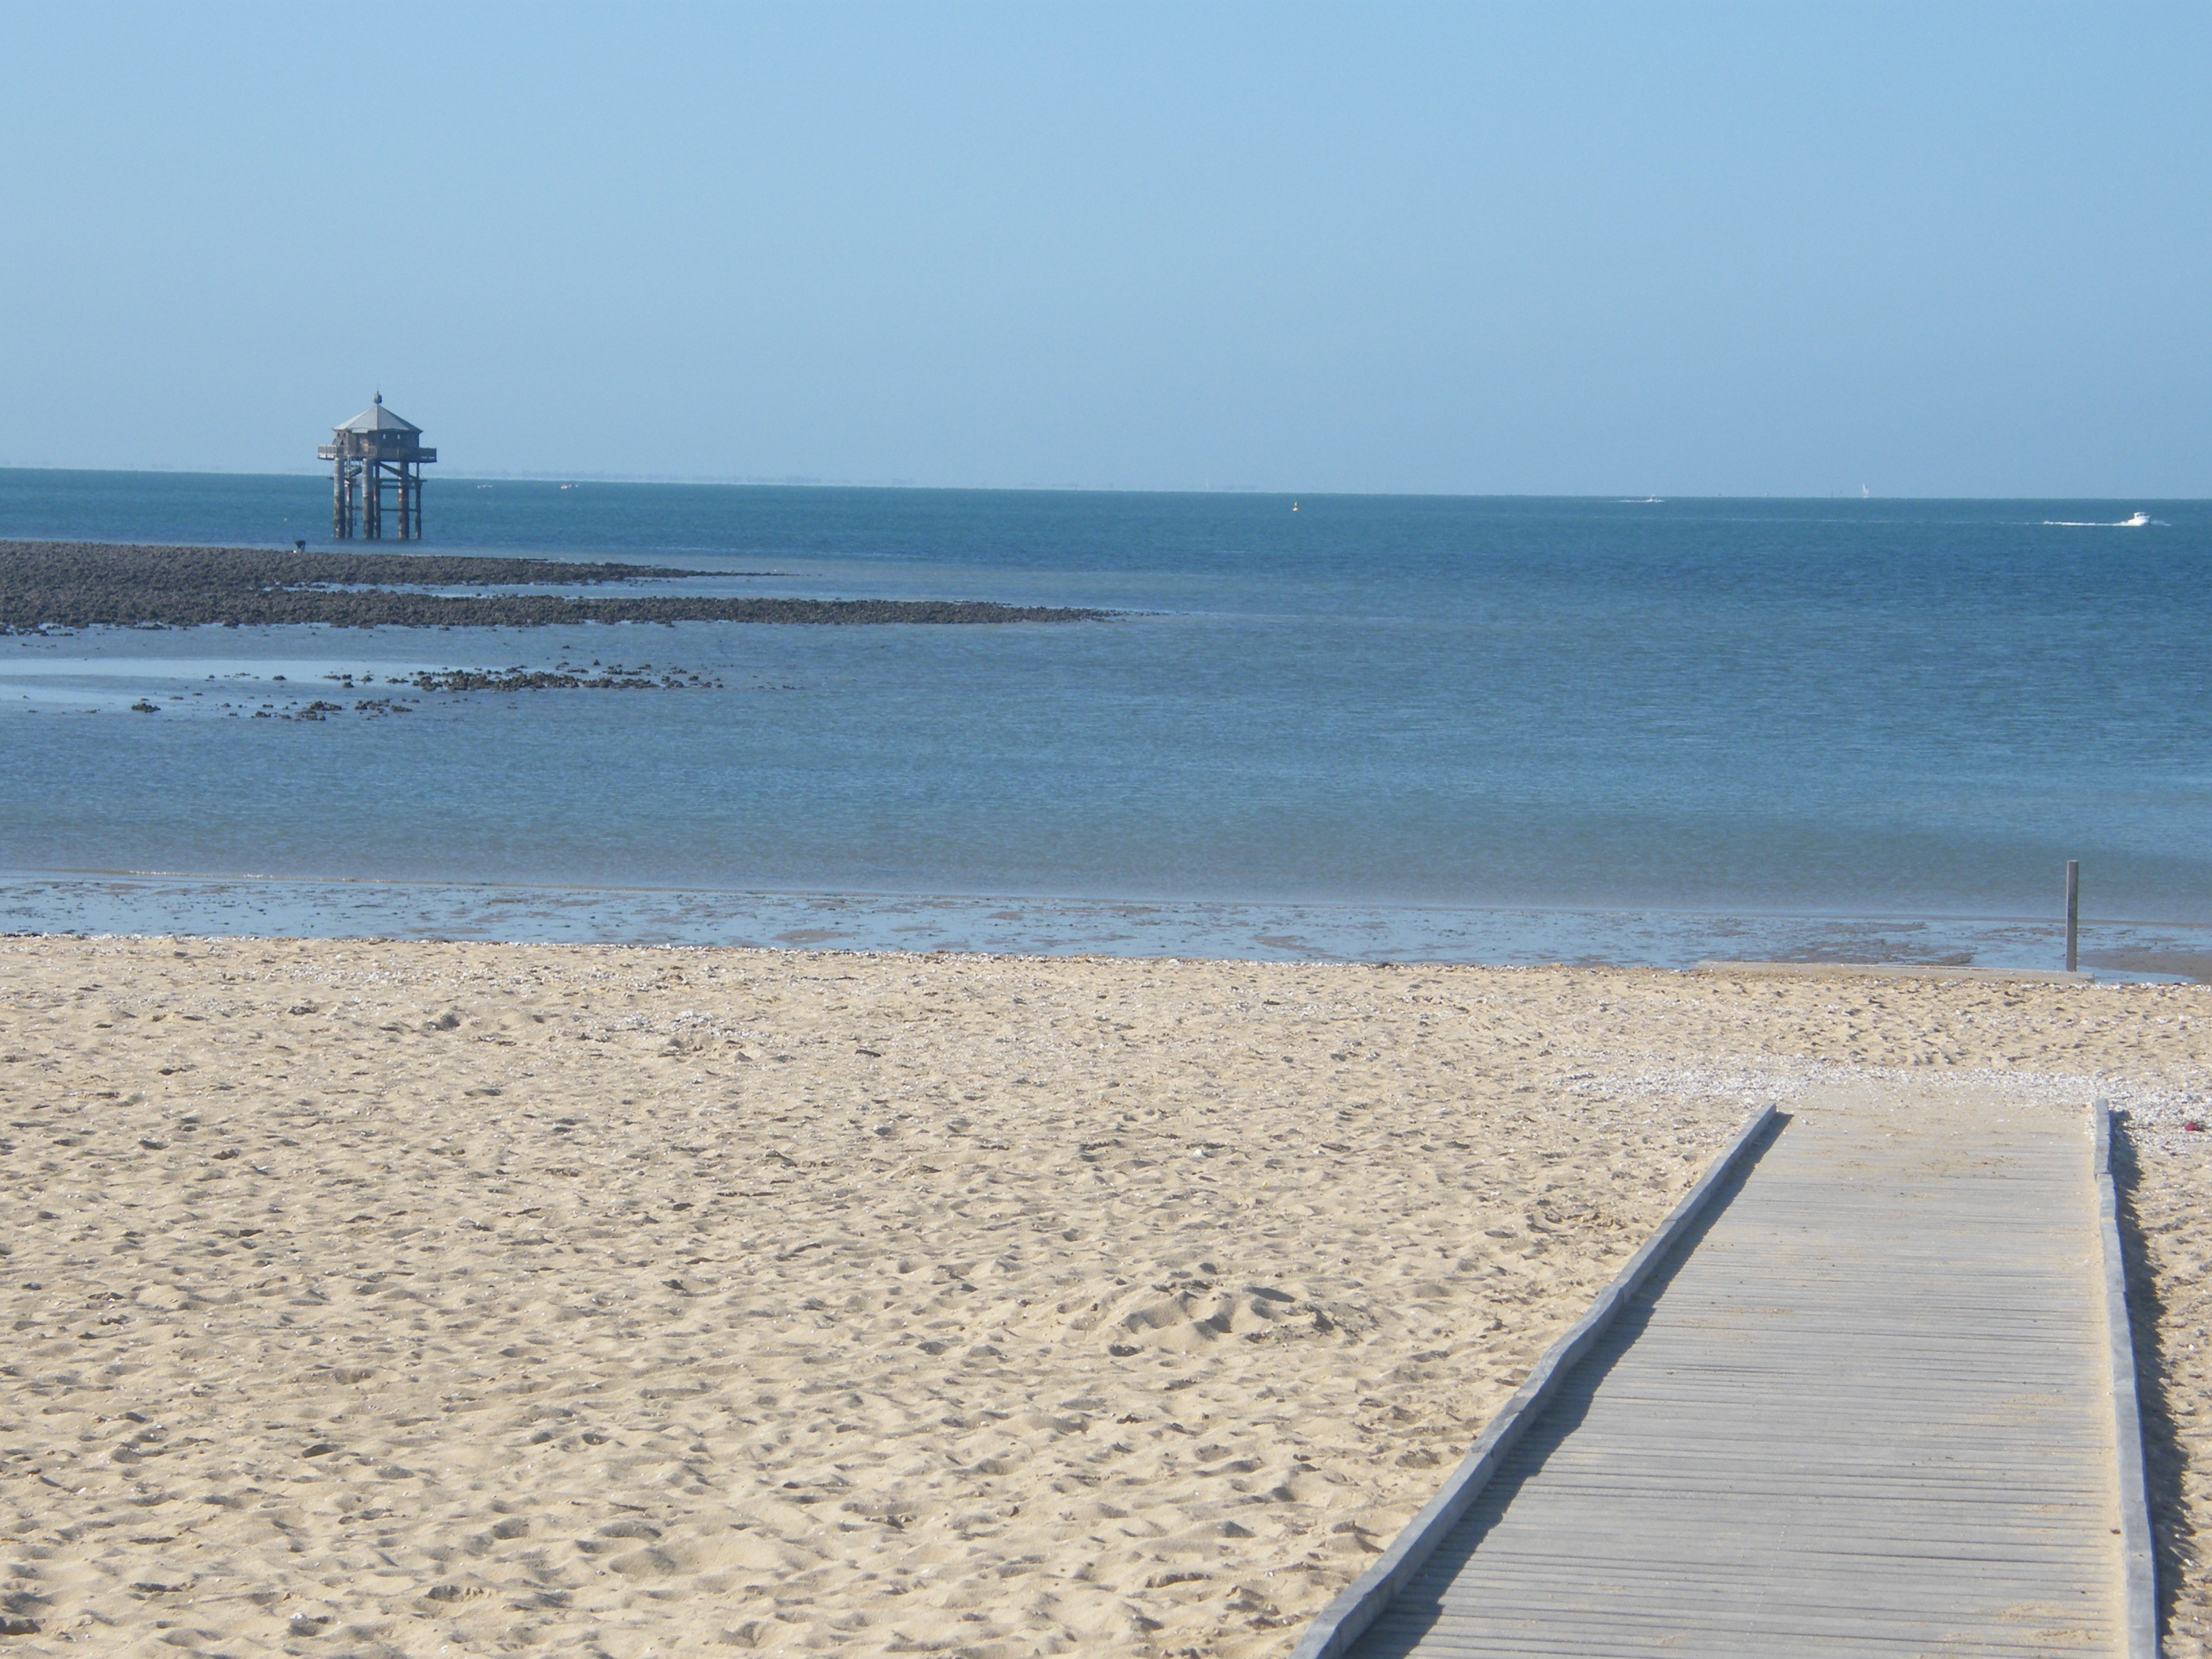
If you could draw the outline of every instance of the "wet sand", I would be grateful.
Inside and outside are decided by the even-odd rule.
[[[1410,1515],[1552,1338],[1578,1315],[1753,1106],[1872,1076],[1917,1091],[2000,1085],[2056,1104],[2104,1097],[2133,1111],[2151,1359],[2160,1522],[2177,1590],[2175,1653],[2197,1653],[2207,1620],[2192,1533],[2205,1258],[2202,1210],[2210,993],[2191,988],[1743,979],[1638,970],[1448,969],[258,940],[0,939],[0,1291],[12,1328],[0,1375],[0,1544],[13,1651],[217,1653],[775,1652],[1273,1656]]]

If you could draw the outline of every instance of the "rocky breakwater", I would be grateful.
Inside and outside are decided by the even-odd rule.
[[[716,622],[827,625],[1064,623],[1103,620],[1111,613],[1094,610],[1013,605],[969,600],[844,600],[656,594],[583,598],[544,593],[441,593],[430,588],[594,585],[775,574],[769,572],[708,572],[621,563],[406,553],[313,553],[253,549],[0,541],[0,634],[94,626],[252,626],[307,623],[348,627],[525,627],[599,622]]]

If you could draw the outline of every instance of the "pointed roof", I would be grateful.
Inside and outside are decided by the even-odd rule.
[[[341,432],[368,433],[378,431],[420,432],[421,428],[384,407],[380,391],[370,407],[334,430]]]

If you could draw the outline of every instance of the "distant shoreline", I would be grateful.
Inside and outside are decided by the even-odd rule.
[[[0,635],[52,628],[322,625],[342,627],[536,627],[582,623],[708,622],[811,625],[988,624],[1098,621],[1113,613],[1091,609],[1011,605],[974,600],[848,600],[669,596],[576,599],[551,594],[442,595],[411,590],[420,586],[614,584],[637,580],[774,574],[708,572],[665,567],[447,554],[299,552],[235,547],[166,546],[73,542],[0,541]]]

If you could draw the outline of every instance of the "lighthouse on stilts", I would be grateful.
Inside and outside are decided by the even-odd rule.
[[[319,459],[334,462],[333,538],[382,539],[387,509],[392,510],[398,540],[422,538],[422,466],[437,460],[437,450],[422,446],[420,428],[384,407],[380,392],[368,409],[333,430],[332,441],[318,448]]]

